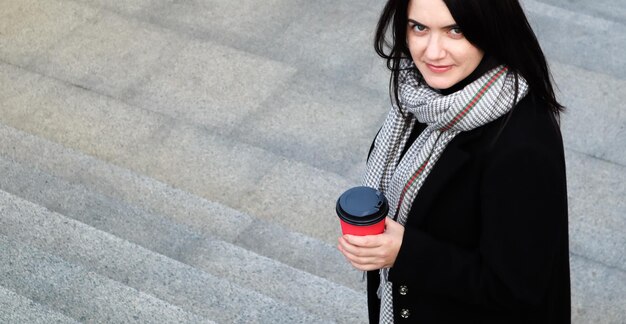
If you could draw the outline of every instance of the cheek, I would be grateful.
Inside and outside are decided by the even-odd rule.
[[[414,61],[417,61],[423,52],[424,48],[423,43],[422,45],[419,39],[412,38],[414,39],[408,39],[407,41],[407,45]]]
[[[472,45],[469,44],[459,51],[459,59],[463,60],[465,65],[469,68],[473,69],[477,67],[481,61],[484,55],[482,51]]]
[[[477,67],[481,60],[481,57],[469,52],[465,51],[450,51],[449,54],[454,64],[458,67],[457,71],[461,73],[465,73],[473,71]]]

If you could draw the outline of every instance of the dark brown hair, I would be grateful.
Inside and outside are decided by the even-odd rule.
[[[452,16],[462,31],[466,39],[500,64],[506,64],[510,70],[523,77],[528,82],[530,91],[538,98],[545,102],[550,110],[557,116],[564,108],[556,99],[552,83],[553,81],[543,52],[518,0],[443,0]],[[388,0],[382,12],[377,25],[374,42],[376,53],[387,61],[387,67],[391,70],[390,85],[390,93],[394,102],[399,104],[398,95],[398,78],[400,70],[400,60],[404,58],[411,58],[406,39],[409,0]]]

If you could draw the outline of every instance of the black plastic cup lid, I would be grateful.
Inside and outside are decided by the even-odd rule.
[[[361,186],[352,188],[343,193],[339,198],[336,205],[336,212],[340,219],[347,223],[352,225],[363,226],[371,225],[377,223],[386,217],[388,212],[388,204],[387,200],[382,192],[369,187]]]

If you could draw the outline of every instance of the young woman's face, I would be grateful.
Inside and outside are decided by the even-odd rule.
[[[466,39],[454,20],[443,0],[410,0],[408,10],[407,42],[413,61],[429,86],[436,89],[448,89],[471,74],[479,64],[485,54]]]

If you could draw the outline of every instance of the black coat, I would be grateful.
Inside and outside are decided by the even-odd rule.
[[[570,293],[567,200],[564,155],[560,132],[547,108],[529,95],[520,102],[510,114],[482,127],[460,134],[451,141],[434,167],[414,201],[407,221],[402,246],[388,278],[393,284],[393,303],[395,323],[570,323]],[[370,322],[377,323],[380,305],[376,293],[379,283],[378,270],[368,272],[368,301]],[[413,138],[426,126],[418,124]]]

